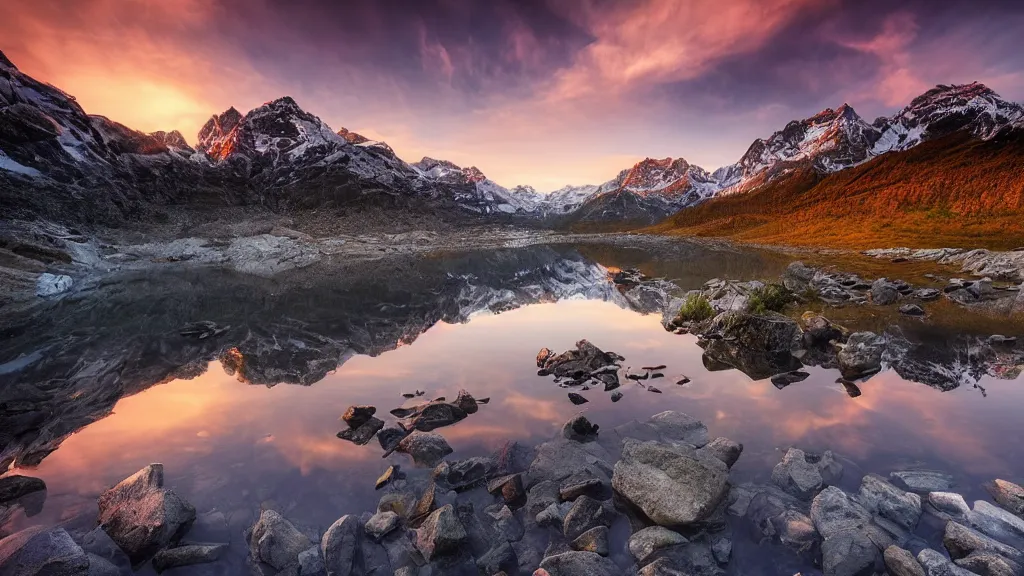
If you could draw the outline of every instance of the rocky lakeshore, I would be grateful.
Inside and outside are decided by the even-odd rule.
[[[229,543],[208,541],[207,517],[164,485],[162,465],[152,464],[105,492],[98,501],[98,517],[93,527],[79,521],[48,528],[30,528],[0,540],[0,573],[13,576],[125,574],[150,569],[168,574],[217,574],[240,573],[321,576],[356,574],[562,576],[777,574],[801,571],[829,576],[889,575],[1019,575],[1024,556],[1024,488],[999,478],[984,486],[992,498],[968,504],[949,475],[933,470],[906,469],[851,478],[838,455],[788,448],[765,483],[735,481],[731,470],[743,453],[742,443],[712,435],[705,424],[681,412],[668,411],[607,430],[581,413],[566,422],[558,436],[533,448],[510,442],[492,456],[442,460],[435,466],[420,466],[385,486],[373,512],[352,511],[325,529],[294,523],[272,508],[264,507],[240,539],[221,532],[220,537],[244,542],[246,568],[225,561]],[[24,476],[0,479],[0,494],[6,503],[46,489]]]

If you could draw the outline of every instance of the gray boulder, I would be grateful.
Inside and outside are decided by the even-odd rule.
[[[679,442],[689,444],[697,448],[705,446],[709,441],[708,429],[703,422],[687,414],[675,411],[665,411],[651,417],[647,422],[659,435],[661,440],[674,443]]]
[[[514,573],[519,565],[519,561],[513,548],[508,542],[503,542],[491,549],[477,560],[477,567],[480,573],[490,575],[501,573]]]
[[[33,527],[16,533],[0,540],[0,574],[14,576],[89,576],[89,557],[63,528],[45,529],[41,527]]]
[[[796,349],[801,337],[801,331],[795,320],[778,313],[752,314],[744,312],[724,312],[713,319],[708,332],[720,335],[722,339],[731,342],[737,347],[753,352],[770,353],[789,352]]]
[[[6,506],[24,497],[34,493],[46,490],[46,486],[43,480],[34,477],[18,475],[10,475],[0,479],[0,506]]]
[[[699,449],[697,453],[704,453],[720,460],[730,469],[738,460],[743,450],[743,445],[723,437],[718,437]]]
[[[968,556],[974,553],[994,553],[1019,563],[1024,562],[1024,553],[1012,547],[997,541],[977,531],[955,522],[948,522],[943,537],[943,543],[951,558],[955,560]]]
[[[127,572],[124,572],[109,561],[93,554],[87,554],[89,563],[88,576],[121,576],[130,572],[130,568]]]
[[[605,526],[596,526],[582,534],[570,543],[573,550],[580,551],[592,552],[602,556],[608,556],[609,552],[608,545],[608,535],[609,529]]]
[[[918,561],[923,568],[927,576],[978,576],[973,573],[950,562],[945,556],[938,552],[929,548],[925,548],[920,551],[917,557]]]
[[[430,432],[414,431],[399,442],[397,446],[397,452],[409,454],[417,465],[428,467],[434,467],[446,456],[452,453],[453,449],[441,435]]]
[[[383,511],[375,514],[367,521],[364,528],[367,535],[377,541],[381,540],[385,536],[397,528],[400,520],[398,514],[393,511]]]
[[[728,468],[720,459],[704,454],[698,454],[695,450],[684,445],[671,445],[654,442],[640,442],[630,439],[625,442],[620,460],[615,464],[612,481],[613,488],[628,501],[639,508],[654,522],[663,526],[678,526],[692,524],[708,517],[718,506],[727,492]]]
[[[941,472],[928,470],[906,470],[890,472],[890,481],[898,488],[921,495],[926,495],[932,492],[947,492],[956,486],[952,476]]]
[[[574,416],[562,426],[562,436],[567,439],[579,442],[588,442],[597,441],[599,426],[593,424],[581,413]]]
[[[878,305],[889,305],[894,303],[898,300],[900,293],[894,285],[883,278],[874,281],[871,286],[870,295],[872,303]]]
[[[1019,543],[1024,542],[1024,519],[986,501],[979,500],[974,502],[974,508],[967,515],[968,521],[974,528],[991,537],[1002,541],[1015,542]]]
[[[178,542],[191,527],[196,517],[195,508],[172,491],[164,489],[164,473],[162,464],[151,464],[102,494],[98,501],[100,525],[117,545],[126,553],[134,566],[144,562],[161,549]]]
[[[606,489],[606,483],[600,478],[595,477],[591,474],[586,472],[574,475],[562,481],[559,487],[559,495],[562,501],[572,501],[584,495],[599,499]]]
[[[431,513],[417,531],[416,545],[427,561],[432,560],[440,556],[456,552],[468,541],[468,535],[451,504],[447,504]]]
[[[487,516],[492,522],[492,527],[493,533],[504,541],[515,542],[523,538],[525,530],[510,508],[506,505],[502,504],[498,504],[485,509]]]
[[[847,530],[826,538],[821,546],[822,556],[822,569],[824,576],[871,576],[874,572],[878,551],[871,539],[866,536],[863,532],[855,530]]]
[[[119,573],[127,574],[132,572],[131,561],[127,556],[101,527],[97,527],[85,534],[77,541],[84,551],[90,555],[90,565],[99,564],[95,559],[101,559],[114,566]]]
[[[883,556],[885,565],[887,570],[891,576],[926,576],[924,569],[913,555],[909,551],[894,545],[885,549]]]
[[[355,428],[349,428],[342,431],[337,434],[338,438],[352,442],[358,445],[367,445],[373,438],[384,426],[384,422],[377,418],[371,416],[363,423]]]
[[[633,534],[628,541],[628,549],[637,562],[643,564],[646,559],[656,552],[671,547],[686,544],[690,541],[679,533],[660,526],[653,526],[641,530]]]
[[[227,548],[227,544],[192,544],[160,550],[153,558],[152,564],[157,573],[173,568],[214,562],[218,561]]]
[[[876,474],[868,474],[862,480],[859,492],[859,500],[869,511],[893,522],[905,529],[911,531],[915,529],[922,513],[921,500],[920,495],[900,490]]]
[[[837,355],[837,359],[841,373],[845,379],[853,380],[876,373],[881,370],[881,362],[885,342],[884,338],[871,332],[857,332],[850,335],[845,345]]]
[[[489,480],[497,476],[498,464],[493,458],[485,457],[474,457],[452,462],[443,461],[433,470],[432,475],[437,484],[443,488],[460,492],[468,490],[484,484]]]
[[[325,562],[327,576],[350,576],[353,572],[353,567],[359,536],[360,521],[354,516],[346,515],[334,522],[323,535],[321,539],[321,549]]]
[[[957,566],[980,576],[1018,576],[1024,572],[1020,564],[1007,559],[995,554],[980,553],[972,555],[965,558],[958,559],[954,561]]]
[[[970,510],[968,505],[961,495],[950,492],[931,492],[927,496],[925,501],[922,506],[922,509],[933,515],[943,520],[947,521],[951,520],[962,523],[969,522],[968,517]]]
[[[1019,516],[1024,517],[1024,488],[1014,483],[1001,479],[997,479],[989,483],[985,484],[985,489],[990,493],[997,504],[1007,510]]]
[[[614,518],[612,513],[602,503],[587,496],[580,496],[573,504],[563,519],[563,530],[565,538],[569,541],[574,540],[587,531],[599,525],[610,526]]]
[[[544,558],[539,566],[551,576],[620,576],[623,571],[612,561],[595,553],[589,552],[571,551]]]
[[[871,514],[860,504],[840,489],[836,487],[827,487],[818,494],[814,499],[811,506],[811,518],[816,529],[823,538],[828,538],[847,531],[864,530],[871,522]]]
[[[819,468],[809,460],[803,451],[795,448],[790,448],[784,456],[782,461],[774,467],[772,474],[772,482],[787,493],[804,500],[810,500],[823,486],[824,481]]]
[[[312,545],[308,537],[301,532],[274,510],[264,510],[255,524],[251,529],[247,537],[251,558],[254,562],[266,564],[278,571],[298,565],[299,555]]]

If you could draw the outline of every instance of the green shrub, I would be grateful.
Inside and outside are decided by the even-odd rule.
[[[690,294],[686,298],[677,317],[678,322],[694,321],[698,322],[709,319],[715,315],[715,311],[711,305],[709,300],[704,294]]]
[[[747,306],[747,311],[756,314],[763,314],[767,312],[781,312],[787,304],[795,301],[795,297],[791,291],[780,284],[766,284],[764,287],[753,290],[750,295]]]

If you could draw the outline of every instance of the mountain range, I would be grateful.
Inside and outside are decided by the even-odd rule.
[[[737,162],[711,172],[680,158],[644,159],[601,185],[570,186],[545,194],[527,186],[503,187],[477,169],[431,158],[406,163],[387,145],[342,128],[335,130],[285,96],[243,114],[233,107],[210,118],[198,134],[193,148],[178,131],[142,133],[102,116],[87,114],[70,94],[25,75],[0,52],[0,206],[9,217],[23,219],[41,218],[70,223],[114,225],[128,218],[158,217],[166,207],[177,205],[258,205],[277,210],[312,208],[347,208],[369,204],[393,207],[424,207],[474,216],[542,222],[555,226],[577,227],[600,226],[635,227],[653,224],[688,208],[764,190],[797,174],[814,174],[818,179],[956,135],[977,142],[994,141],[1024,129],[1024,106],[1004,100],[983,84],[939,86],[916,98],[896,114],[867,122],[846,104],[788,124],[765,139],[756,139]]]

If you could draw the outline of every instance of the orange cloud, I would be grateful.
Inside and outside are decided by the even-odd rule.
[[[928,88],[928,84],[918,77],[912,66],[909,50],[909,45],[917,38],[918,28],[915,16],[908,12],[898,12],[886,18],[879,33],[869,40],[861,42],[846,42],[842,44],[850,48],[876,56],[882,64],[879,74],[875,93],[869,95],[877,98],[889,105],[904,105]]]

